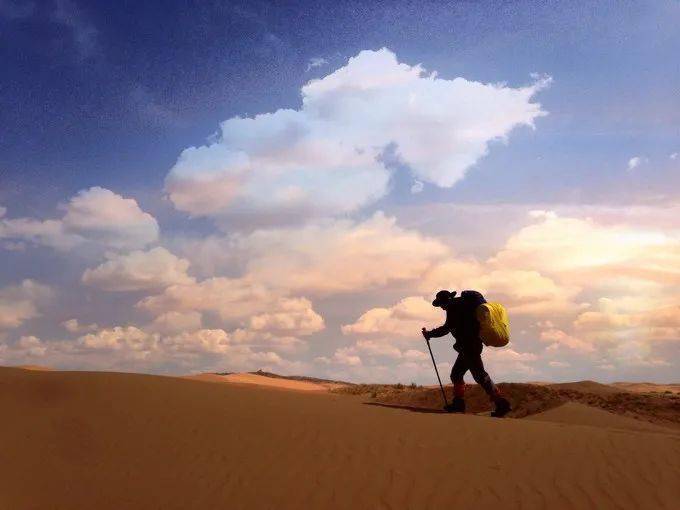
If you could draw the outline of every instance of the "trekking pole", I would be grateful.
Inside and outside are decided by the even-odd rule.
[[[445,407],[448,407],[448,404],[445,393],[439,374],[430,344],[429,340],[426,336],[425,338],[431,357],[436,374],[440,387],[443,399],[445,403]],[[425,327],[422,330],[424,337],[425,335]]]

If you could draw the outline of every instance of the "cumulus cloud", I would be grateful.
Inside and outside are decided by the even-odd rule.
[[[630,158],[627,164],[627,167],[629,171],[633,170],[638,167],[639,167],[642,162],[643,162],[643,158],[639,156],[635,156],[631,158]]]
[[[73,333],[80,333],[96,331],[99,327],[96,323],[88,324],[81,324],[77,319],[73,318],[65,321],[61,324],[68,332]]]
[[[165,289],[162,293],[144,298],[138,303],[138,307],[156,316],[150,326],[151,330],[164,331],[178,330],[179,326],[192,327],[199,321],[199,314],[209,314],[227,328],[232,328],[233,342],[251,344],[270,345],[274,350],[289,351],[301,347],[304,343],[297,337],[306,337],[325,329],[324,319],[313,309],[312,302],[303,297],[291,297],[259,284],[254,283],[241,278],[212,278],[188,285],[173,285]]]
[[[429,322],[443,322],[442,311],[432,307],[431,303],[419,296],[413,296],[402,299],[391,307],[369,309],[353,323],[342,326],[342,334],[356,339],[351,345],[337,349],[332,357],[316,361],[324,364],[353,367],[352,377],[374,377],[380,372],[382,377],[388,378],[390,374],[407,373],[417,378],[427,366],[424,362],[430,358],[421,350],[423,346],[420,335],[420,328]],[[357,367],[366,367],[365,370]]]
[[[570,335],[559,329],[550,329],[540,332],[540,340],[550,344],[548,349],[554,350],[563,347],[583,352],[591,352],[595,351],[593,345],[580,339]]]
[[[395,336],[413,337],[425,324],[443,321],[441,310],[435,308],[423,298],[418,296],[413,296],[401,300],[392,307],[371,309],[360,316],[356,322],[342,326],[342,332],[346,335],[377,335],[386,337]]]
[[[161,289],[171,285],[185,285],[193,283],[193,279],[187,273],[189,262],[176,256],[163,247],[157,247],[147,251],[134,251],[123,255],[119,254],[112,255],[109,260],[94,268],[86,270],[82,276],[82,283],[109,291],[132,291]]]
[[[544,354],[559,353],[588,358],[596,353],[618,359],[611,351],[618,341],[634,339],[652,347],[648,359],[653,359],[654,344],[675,342],[680,339],[678,324],[680,297],[676,267],[680,267],[680,232],[664,225],[665,211],[651,211],[637,210],[633,217],[631,211],[591,210],[593,217],[563,216],[551,211],[532,211],[528,224],[513,233],[495,255],[485,260],[458,257],[451,251],[414,280],[420,292],[432,293],[441,288],[457,289],[474,288],[480,290],[491,300],[503,303],[508,309],[513,323],[539,318],[538,345],[544,344]],[[414,296],[392,306],[368,309],[356,322],[343,326],[342,333],[376,339],[386,348],[417,333],[423,323],[435,324],[441,321],[427,299]],[[527,374],[534,369],[523,360],[514,360],[527,365],[515,367]],[[527,339],[527,335],[514,330],[513,338]]]
[[[676,295],[671,297],[671,301],[666,306],[656,306],[652,303],[633,308],[629,307],[622,308],[614,299],[601,298],[596,309],[581,313],[574,322],[574,327],[583,334],[600,342],[608,342],[612,343],[624,339],[634,339],[661,342],[680,342],[680,292]]]
[[[324,329],[324,322],[322,317],[312,309],[312,304],[309,300],[302,298],[289,299],[282,300],[276,310],[271,312],[269,311],[252,316],[249,321],[249,325],[250,329],[257,332],[262,331],[280,334],[284,334],[288,333],[307,336]]]
[[[38,358],[42,358],[46,355],[48,348],[46,344],[38,337],[31,335],[21,336],[19,340],[12,344],[3,343],[0,338],[0,362],[13,364],[35,362]]]
[[[328,60],[324,58],[320,57],[312,57],[314,58],[310,58],[307,65],[306,72],[309,72],[311,69],[323,66],[328,64]]]
[[[246,271],[248,279],[293,292],[326,293],[353,292],[417,278],[437,260],[449,253],[448,248],[440,241],[420,235],[417,231],[401,229],[395,220],[377,212],[373,217],[358,223],[342,220],[311,224],[304,227],[270,230],[259,230],[238,239],[238,244],[247,260]]]
[[[533,126],[536,119],[546,114],[540,105],[531,101],[535,94],[549,83],[550,78],[538,78],[530,86],[515,88],[502,84],[485,84],[460,78],[446,80],[417,66],[400,63],[391,51],[383,49],[376,51],[363,51],[349,60],[345,66],[318,80],[313,80],[302,87],[302,106],[299,110],[283,109],[249,118],[234,117],[221,124],[219,136],[213,144],[185,149],[166,178],[166,192],[176,208],[197,216],[255,218],[268,222],[283,222],[318,215],[331,215],[353,211],[381,197],[387,192],[390,174],[380,157],[389,148],[418,180],[448,188],[460,180],[468,169],[487,153],[490,141],[504,140],[516,126]]]
[[[186,311],[182,312],[174,311],[169,311],[156,316],[146,329],[154,332],[167,333],[191,332],[200,329],[202,325],[202,314],[194,311]]]
[[[20,285],[8,286],[0,289],[0,329],[10,329],[19,327],[25,322],[40,315],[39,307],[46,302],[53,296],[53,290],[49,287],[41,284],[29,279],[25,279]]]
[[[74,342],[61,341],[51,343],[48,347],[55,358],[64,360],[64,354],[71,360],[80,359],[103,368],[141,366],[159,368],[170,365],[188,367],[194,369],[214,369],[226,366],[231,369],[250,369],[254,366],[285,368],[293,365],[272,350],[256,350],[235,340],[234,335],[222,329],[199,329],[171,334],[162,334],[151,332],[133,326],[106,328],[80,337]]]
[[[156,315],[172,311],[186,312],[188,311],[211,312],[216,314],[224,321],[242,320],[255,314],[265,312],[274,308],[279,297],[272,296],[268,289],[261,285],[254,285],[244,279],[217,277],[204,280],[191,285],[172,285],[165,289],[162,293],[144,298],[136,306]]]
[[[80,245],[88,243],[104,247],[124,250],[141,248],[157,240],[159,232],[159,227],[154,217],[142,210],[134,199],[123,197],[107,189],[97,187],[93,187],[79,192],[62,207],[64,214],[60,219],[39,220],[31,218],[0,219],[0,238],[5,238],[23,240],[61,250],[68,250]]]
[[[362,361],[360,357],[356,355],[354,349],[350,348],[338,348],[335,352],[329,362],[337,363],[341,365],[354,366],[358,366],[362,365]],[[325,358],[321,358],[322,360]]]
[[[159,340],[158,336],[154,334],[150,334],[136,327],[132,326],[122,327],[118,326],[107,329],[102,329],[92,333],[87,334],[78,338],[78,344],[80,348],[109,351],[124,351],[133,353],[135,357],[145,358],[153,351],[157,348]]]

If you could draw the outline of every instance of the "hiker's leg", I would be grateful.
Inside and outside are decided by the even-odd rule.
[[[468,365],[465,356],[460,352],[452,368],[450,377],[454,388],[454,398],[463,398],[465,389],[464,376],[468,369]]]
[[[488,394],[492,401],[496,401],[500,396],[499,390],[493,382],[487,372],[485,371],[481,357],[481,353],[475,353],[466,353],[466,356],[469,369],[474,379],[484,390]]]
[[[504,416],[511,411],[511,407],[509,401],[502,396],[486,371],[485,371],[481,357],[481,350],[468,355],[468,365],[475,381],[483,388],[495,405],[495,410],[491,412],[491,416],[498,417]]]

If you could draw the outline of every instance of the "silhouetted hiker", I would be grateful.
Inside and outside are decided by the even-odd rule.
[[[453,346],[458,355],[451,372],[451,378],[454,388],[454,398],[447,410],[451,412],[465,413],[464,389],[465,391],[464,374],[469,370],[475,380],[486,392],[495,404],[495,409],[491,416],[502,417],[511,410],[509,402],[501,396],[499,391],[485,370],[481,357],[483,346],[480,336],[479,325],[476,314],[477,306],[487,302],[480,292],[469,290],[463,291],[460,297],[456,297],[456,292],[442,290],[437,293],[432,305],[441,308],[446,311],[446,320],[444,325],[429,331],[423,327],[423,334],[426,339],[442,337],[449,333],[453,335],[456,341]]]

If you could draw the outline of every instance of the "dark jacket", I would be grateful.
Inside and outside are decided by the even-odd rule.
[[[435,338],[444,336],[450,332],[456,340],[453,347],[456,351],[461,352],[479,353],[482,349],[482,342],[479,335],[479,324],[476,317],[476,309],[480,304],[487,303],[482,294],[476,291],[467,290],[462,292],[460,297],[453,298],[450,303],[446,308],[446,321],[443,325],[430,331],[429,336]]]

